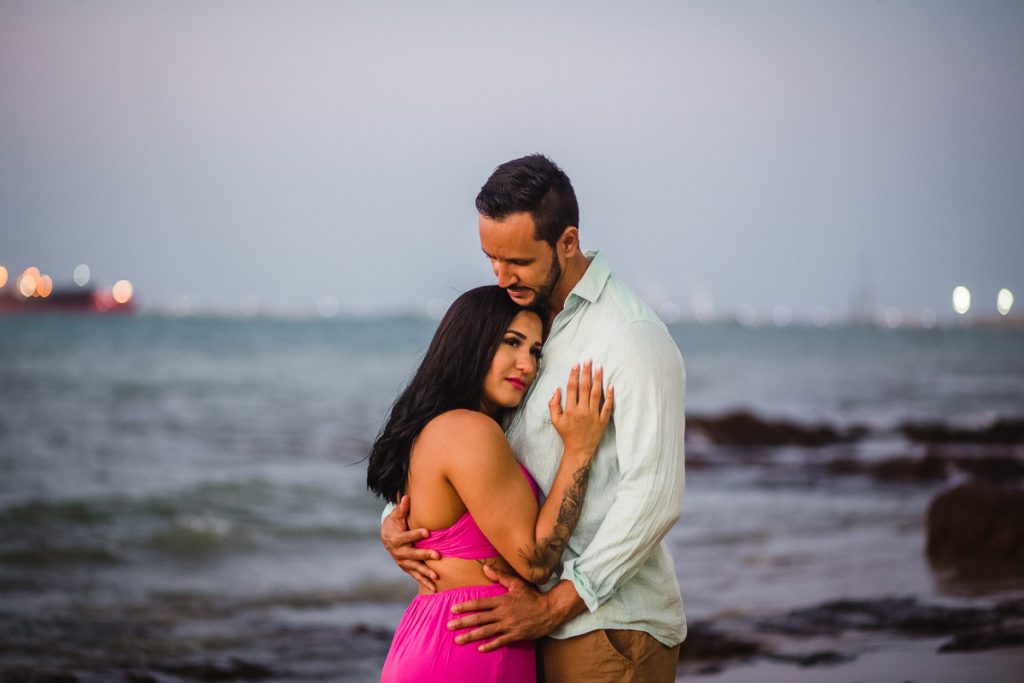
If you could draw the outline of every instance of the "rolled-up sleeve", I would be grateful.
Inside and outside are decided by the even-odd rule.
[[[579,556],[565,563],[561,579],[571,581],[592,613],[641,567],[681,515],[685,483],[684,450],[685,371],[681,354],[665,328],[654,321],[641,320],[630,324],[604,363],[607,381],[615,389],[614,435],[620,479],[613,502],[592,540]]]

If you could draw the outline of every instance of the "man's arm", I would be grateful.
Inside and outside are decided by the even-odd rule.
[[[426,565],[425,560],[440,560],[440,554],[434,550],[414,548],[413,543],[429,536],[429,531],[424,528],[409,530],[407,518],[410,503],[408,495],[404,495],[397,506],[390,504],[382,512],[381,535],[382,543],[397,565],[432,593],[436,591],[435,581],[440,577]]]
[[[620,480],[614,499],[593,539],[578,558],[565,562],[562,579],[571,582],[590,611],[594,611],[639,570],[681,515],[684,491],[685,371],[681,356],[674,342],[661,325],[650,321],[640,321],[632,324],[617,345],[610,381],[616,388],[618,405],[615,418],[616,453],[620,472]]]
[[[561,581],[547,596],[558,591],[550,600],[514,600],[506,595],[456,605],[458,612],[480,611],[449,623],[450,630],[479,626],[458,638],[462,642],[472,642],[498,634],[499,638],[481,647],[482,652],[510,642],[545,635],[585,610],[594,611],[639,569],[681,514],[684,485],[683,437],[684,433],[685,371],[677,347],[662,327],[649,321],[632,324],[613,348],[618,355],[604,366],[616,391],[615,440],[621,480],[615,498],[594,538],[579,558],[566,562]]]
[[[473,600],[453,606],[453,614],[476,612],[468,616],[454,619],[447,624],[450,631],[475,626],[474,631],[456,636],[456,643],[463,644],[493,637],[494,639],[478,647],[479,651],[486,652],[520,641],[537,639],[548,634],[570,619],[587,610],[586,604],[579,596],[571,581],[562,581],[546,593],[540,593],[536,588],[517,577],[495,570],[489,566],[484,566],[484,572],[487,577],[502,584],[509,591],[502,596]]]

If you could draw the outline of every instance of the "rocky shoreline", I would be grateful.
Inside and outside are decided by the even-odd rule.
[[[767,660],[786,662],[801,667],[829,666],[855,660],[864,647],[864,639],[844,638],[850,632],[898,635],[911,638],[943,638],[937,653],[974,652],[999,648],[1024,646],[1024,600],[1019,599],[996,602],[987,607],[924,604],[912,597],[865,600],[837,600],[772,616],[714,621],[702,621],[692,624],[680,655],[681,669],[684,673],[706,674],[719,672],[729,665]],[[808,642],[819,646],[827,640],[829,647],[807,647]]]
[[[42,619],[20,625],[21,636],[5,632],[0,669],[0,683],[90,683],[94,681],[122,681],[126,683],[163,683],[169,680],[208,681],[331,680],[342,674],[372,678],[390,645],[391,631],[364,625],[337,628],[323,625],[236,629],[234,634],[185,635],[163,622],[112,618],[101,622],[55,623]],[[775,614],[694,621],[679,655],[681,676],[717,674],[732,666],[774,662],[804,668],[835,666],[855,660],[876,642],[895,636],[912,639],[942,639],[936,654],[983,651],[1024,646],[1024,599],[1011,599],[970,606],[923,603],[912,596],[871,599],[836,600]],[[79,631],[75,636],[76,647],[31,647],[31,633],[46,630]],[[258,613],[250,613],[248,621],[258,620]],[[16,651],[26,663],[18,665]]]
[[[1024,419],[1000,419],[985,427],[967,428],[937,423],[903,423],[884,431],[861,425],[840,426],[765,419],[745,411],[712,417],[688,417],[688,468],[699,470],[726,468],[750,469],[770,481],[781,480],[819,485],[823,481],[858,480],[869,486],[926,486],[936,491],[924,513],[927,559],[935,572],[984,594],[983,582],[998,580],[1024,586]],[[837,600],[772,616],[744,619],[731,618],[693,622],[681,652],[682,673],[715,674],[734,664],[776,661],[803,667],[834,666],[857,659],[865,634],[942,639],[936,653],[971,652],[1024,646],[1024,599],[1014,599],[964,606],[925,604],[910,596],[857,600]],[[905,451],[886,456],[865,456],[860,446],[871,439]]]
[[[758,613],[725,612],[692,621],[680,655],[680,675],[714,675],[742,665],[782,664],[799,670],[843,666],[896,641],[921,643],[939,658],[952,654],[1024,648],[1024,518],[1024,420],[1004,419],[973,429],[941,424],[904,423],[888,429],[768,420],[749,413],[730,413],[719,417],[688,417],[687,467],[696,474],[750,477],[751,481],[799,490],[851,486],[856,490],[885,490],[889,496],[912,492],[921,507],[921,547],[936,583],[950,580],[957,588],[937,600],[906,594],[831,599],[802,606],[796,601]],[[258,681],[375,680],[390,643],[391,631],[364,623],[342,624],[322,616],[360,604],[395,603],[405,584],[352,592],[303,594],[240,602],[216,597],[158,597],[144,605],[117,607],[85,606],[57,614],[15,615],[0,608],[0,682],[91,683],[95,682],[164,683],[183,681]]]

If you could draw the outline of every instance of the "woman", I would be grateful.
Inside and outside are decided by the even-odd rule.
[[[457,633],[446,630],[452,604],[505,592],[505,588],[487,579],[482,570],[485,564],[539,583],[545,582],[559,563],[562,550],[578,518],[593,456],[612,412],[612,389],[601,407],[602,374],[599,368],[592,379],[590,364],[570,372],[564,411],[558,389],[549,402],[552,422],[564,442],[561,462],[548,499],[538,507],[536,484],[515,460],[500,425],[507,410],[517,407],[536,375],[546,327],[544,310],[518,307],[501,287],[485,286],[464,293],[449,308],[411,382],[398,398],[370,454],[368,488],[394,503],[407,493],[411,496],[410,525],[436,530],[418,546],[438,549],[442,558],[430,563],[440,577],[435,594],[421,588],[399,623],[382,674],[382,681],[535,681],[534,643],[519,643],[487,653],[453,642]]]

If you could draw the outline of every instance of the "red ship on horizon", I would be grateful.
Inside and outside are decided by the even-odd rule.
[[[66,288],[54,289],[52,278],[44,274],[35,266],[27,268],[9,283],[7,267],[0,266],[0,314],[46,312],[103,314],[114,313],[130,313],[135,310],[133,288],[129,281],[122,279],[109,288],[86,287],[89,277],[88,268],[85,269],[81,284]],[[75,278],[77,282],[80,278],[81,271],[76,269]]]

